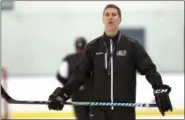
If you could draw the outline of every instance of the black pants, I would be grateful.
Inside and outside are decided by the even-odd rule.
[[[76,120],[90,120],[90,107],[86,106],[74,106],[74,111],[76,118]]]
[[[79,102],[84,102],[91,101],[93,97],[92,98],[92,93],[93,87],[91,83],[90,85],[85,87],[84,90],[81,90],[76,93],[73,95],[72,96],[72,101],[78,102],[81,101]],[[90,107],[88,106],[73,106],[75,115],[76,116],[76,120],[90,120]]]
[[[92,108],[91,111],[91,119],[89,120],[136,120],[135,111],[135,109],[131,108],[125,108],[110,110],[112,109],[106,109],[96,108]]]

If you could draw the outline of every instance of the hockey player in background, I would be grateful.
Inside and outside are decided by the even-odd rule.
[[[57,78],[62,85],[65,85],[69,80],[69,78],[75,70],[78,62],[82,57],[84,53],[85,48],[87,43],[86,39],[83,37],[77,37],[75,41],[75,46],[76,52],[68,55],[63,59],[62,59],[59,70],[57,72]],[[90,73],[90,76],[87,81],[88,81],[88,83],[84,85],[83,85],[79,88],[78,92],[73,95],[72,96],[72,101],[88,101],[92,100],[92,96],[93,84],[92,85],[93,80],[92,77],[92,73]],[[74,106],[74,110],[77,120],[89,120],[90,114],[90,107],[86,106]]]
[[[166,111],[171,110],[172,112],[172,105],[169,96],[171,90],[170,86],[163,84],[161,76],[157,71],[156,66],[151,59],[143,47],[135,40],[119,33],[119,25],[121,22],[121,12],[120,8],[113,4],[108,4],[105,8],[103,12],[104,33],[102,36],[98,37],[88,44],[86,48],[85,53],[83,57],[77,67],[69,82],[63,88],[57,87],[54,91],[49,97],[49,99],[52,102],[48,105],[49,109],[62,110],[64,105],[60,103],[68,100],[72,94],[74,94],[77,89],[86,82],[84,78],[88,77],[88,72],[93,71],[94,73],[94,101],[109,102],[117,102],[136,103],[136,71],[145,76],[154,92],[155,100],[161,114],[164,115]],[[91,120],[136,120],[135,107],[107,107],[93,107]]]

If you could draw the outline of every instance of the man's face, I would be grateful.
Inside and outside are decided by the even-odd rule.
[[[104,11],[103,20],[104,26],[106,30],[114,30],[118,28],[121,21],[121,17],[120,19],[117,9],[113,8],[108,8]]]
[[[76,48],[76,53],[78,53],[83,54],[85,50],[86,49],[80,48]]]

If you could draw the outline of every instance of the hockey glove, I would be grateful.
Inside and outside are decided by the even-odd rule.
[[[155,88],[154,89],[154,94],[156,103],[160,112],[163,116],[165,116],[165,112],[169,111],[168,110],[172,111],[173,108],[172,107],[171,100],[170,102],[169,94],[171,90],[171,89],[172,88],[167,85],[163,85],[159,86]]]
[[[48,106],[49,110],[53,110],[51,109],[56,110],[62,110],[64,106],[63,102],[64,103],[71,97],[67,96],[68,95],[64,93],[62,88],[59,87],[55,89],[53,93],[49,96],[49,102]]]

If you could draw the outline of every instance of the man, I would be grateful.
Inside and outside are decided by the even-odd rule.
[[[80,86],[86,82],[83,78],[87,77],[89,71],[93,70],[94,74],[94,101],[117,102],[121,102],[134,103],[136,99],[136,69],[141,75],[145,75],[147,79],[154,91],[155,99],[159,109],[159,110],[163,116],[167,110],[171,110],[172,112],[172,107],[169,96],[171,89],[168,85],[164,85],[161,78],[160,74],[156,70],[156,66],[152,61],[149,56],[140,44],[136,41],[126,36],[120,34],[119,29],[119,25],[121,21],[121,11],[117,6],[113,4],[108,4],[105,8],[103,12],[104,34],[91,42],[87,45],[84,56],[77,67],[75,72],[70,79],[70,82],[62,88],[58,87],[49,98],[52,102],[47,106],[51,109],[58,110],[62,110],[63,106],[60,101],[64,102],[68,100],[71,94],[75,93],[75,92]],[[92,110],[92,120],[136,120],[135,107],[94,107]]]
[[[63,59],[61,63],[60,68],[57,73],[57,78],[61,84],[65,85],[68,81],[69,77],[71,76],[75,69],[75,67],[80,59],[81,59],[85,49],[87,42],[85,38],[83,37],[78,37],[77,39],[76,37],[75,46],[76,52],[72,54],[68,55]],[[73,95],[72,96],[72,101],[90,101],[92,96],[92,92],[93,86],[92,81],[92,77],[90,76],[88,83],[80,87],[79,91]],[[86,106],[74,106],[74,110],[77,120],[89,120],[90,118],[90,107]]]

